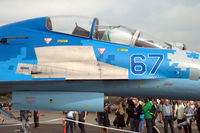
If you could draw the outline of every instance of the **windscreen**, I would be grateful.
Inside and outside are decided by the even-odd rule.
[[[62,33],[70,34],[79,36],[88,37],[89,37],[92,24],[93,20],[93,18],[86,17],[70,16],[58,16],[54,17],[48,17],[46,25],[49,30]]]

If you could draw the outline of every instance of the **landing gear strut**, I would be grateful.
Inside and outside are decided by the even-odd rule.
[[[29,119],[31,116],[32,115],[30,111],[20,111],[20,117],[16,117],[12,114],[5,111],[1,109],[0,108],[0,113],[9,118],[10,118],[21,121],[22,124],[20,128],[20,133],[30,133],[30,130]]]
[[[31,116],[31,112],[29,111],[20,111],[20,118],[19,118],[22,123],[22,125],[20,129],[20,133],[30,133],[30,130],[29,119]]]

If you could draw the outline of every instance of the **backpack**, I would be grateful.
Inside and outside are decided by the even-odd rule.
[[[152,116],[153,117],[157,118],[159,110],[159,107],[154,104],[152,104],[150,113]]]

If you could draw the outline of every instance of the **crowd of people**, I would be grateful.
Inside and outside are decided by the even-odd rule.
[[[163,99],[161,100],[148,98],[140,101],[136,98],[129,98],[127,104],[128,102],[128,107],[126,110],[128,116],[126,124],[128,125],[130,122],[130,130],[132,131],[139,132],[143,132],[144,130],[144,119],[146,122],[147,133],[155,133],[159,132],[157,128],[156,127],[156,119],[158,124],[159,123],[164,124],[164,133],[168,133],[168,124],[170,127],[170,129],[172,133],[174,133],[174,129],[176,128],[174,125],[175,121],[177,121],[177,125],[178,131],[180,133],[189,133],[193,132],[191,126],[193,122],[197,125],[198,130],[200,133],[200,102],[186,101],[176,100],[170,101],[167,99]]]
[[[174,133],[176,128],[178,129],[178,133],[192,133],[192,123],[197,125],[198,130],[200,133],[200,102],[187,101],[175,100],[171,101],[167,99],[161,99],[163,100],[147,98],[145,99],[140,99],[132,97],[126,98],[125,102],[120,102],[116,111],[115,112],[115,117],[113,122],[110,121],[109,116],[111,108],[109,105],[105,105],[104,112],[96,112],[95,119],[100,127],[100,133],[106,132],[107,133],[109,132],[107,128],[103,127],[109,127],[112,125],[119,129],[124,129],[125,127],[129,127],[131,131],[143,133],[146,124],[146,129],[147,133],[155,133],[159,132],[156,126],[157,124],[164,125],[163,129],[164,133],[168,133],[168,125],[172,133]],[[84,127],[84,123],[87,117],[87,112],[81,112],[67,111],[65,112],[67,120],[68,119],[76,120],[76,114],[79,116],[78,120],[83,123],[79,123],[78,125],[81,130],[81,133],[85,133],[86,131]],[[68,129],[70,128],[71,133],[73,133],[73,129],[76,124],[72,121],[66,121],[66,133],[68,133]],[[177,125],[175,128],[174,124],[177,121]]]
[[[100,133],[108,133],[109,131],[107,127],[113,126],[117,128],[122,130],[127,126],[131,131],[143,133],[144,131],[145,126],[147,133],[155,133],[159,132],[156,125],[164,125],[163,128],[164,133],[168,133],[168,125],[172,133],[174,133],[177,127],[178,133],[192,133],[192,125],[197,125],[198,132],[200,132],[200,102],[188,101],[176,100],[160,99],[162,100],[149,98],[144,99],[140,99],[133,97],[128,97],[130,98],[125,98],[118,104],[117,108],[114,113],[115,113],[115,117],[112,123],[109,117],[113,109],[109,104],[105,104],[104,108],[104,112],[96,112],[94,120],[97,122],[100,128]],[[79,120],[78,126],[82,133],[86,133],[84,121],[85,123],[87,116],[89,112],[85,112],[81,111],[77,112],[73,111],[65,111],[66,123],[66,133],[70,132],[73,133],[74,128],[76,128],[76,122],[70,121],[71,120]],[[34,111],[33,115],[34,119],[35,127],[39,127],[39,118],[38,111]],[[0,108],[4,110],[11,110],[12,106],[8,103],[6,104],[0,104]],[[1,116],[0,118],[3,124],[4,120]],[[78,116],[78,119],[75,117]],[[175,126],[177,122],[176,127]]]

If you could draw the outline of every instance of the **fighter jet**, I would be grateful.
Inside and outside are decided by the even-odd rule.
[[[14,110],[67,110],[90,111],[99,112],[103,111],[104,101],[104,95],[113,96],[128,96],[147,97],[192,100],[200,100],[200,83],[199,79],[200,73],[200,57],[199,53],[185,50],[186,46],[181,43],[172,43],[161,41],[139,30],[132,29],[122,25],[108,23],[105,21],[97,18],[70,16],[54,16],[52,17],[44,17],[31,19],[5,25],[0,27],[0,94],[3,95],[10,93],[12,94],[12,104]]]

